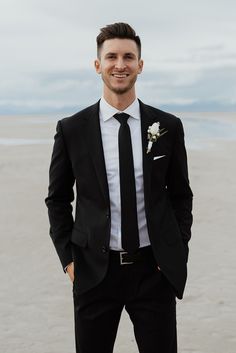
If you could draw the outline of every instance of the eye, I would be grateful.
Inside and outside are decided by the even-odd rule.
[[[114,59],[115,58],[115,54],[108,54],[107,57],[109,59]]]
[[[131,54],[127,54],[125,57],[125,59],[132,60],[134,59],[134,56]]]

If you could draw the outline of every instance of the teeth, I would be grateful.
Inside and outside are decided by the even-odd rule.
[[[120,74],[113,74],[114,77],[120,78],[124,78],[128,76],[127,74],[122,74],[124,75]]]

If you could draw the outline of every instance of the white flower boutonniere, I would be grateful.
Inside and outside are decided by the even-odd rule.
[[[148,154],[151,150],[153,143],[157,141],[158,137],[159,138],[167,132],[164,128],[160,129],[160,123],[158,122],[156,122],[151,125],[153,126],[149,126],[148,131],[148,141],[147,152]]]

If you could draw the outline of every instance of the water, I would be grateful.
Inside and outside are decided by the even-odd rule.
[[[190,149],[201,149],[213,146],[217,143],[225,140],[232,141],[236,140],[236,121],[228,121],[212,119],[196,118],[186,117],[182,119],[184,125],[186,146]]]
[[[16,138],[0,138],[0,145],[7,146],[16,146],[33,145],[52,144],[52,139],[34,139]]]
[[[187,149],[202,149],[214,147],[215,144],[225,140],[230,141],[236,140],[236,113],[235,115],[224,113],[225,114],[217,113],[204,113],[196,115],[195,113],[181,114],[181,113],[177,115],[180,116],[184,126],[185,134],[185,140]],[[62,117],[58,116],[40,116],[30,117],[15,116],[11,117],[0,117],[0,127],[3,126],[6,131],[14,130],[18,128],[25,129],[32,129],[32,131],[39,130],[42,136],[46,130],[47,131],[49,125],[51,126],[55,126],[57,121]],[[53,138],[46,138],[43,136],[37,138],[23,136],[17,137],[6,137],[2,136],[0,128],[0,145],[5,146],[41,145],[49,144],[53,144]]]

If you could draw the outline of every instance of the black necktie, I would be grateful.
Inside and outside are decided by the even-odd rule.
[[[125,113],[119,113],[114,115],[115,119],[119,121],[121,125],[120,125],[118,137],[119,145],[119,157],[120,179],[121,210],[121,222],[122,244],[122,248],[126,251],[130,253],[134,253],[138,250],[139,246],[139,236],[137,216],[136,189],[135,185],[134,168],[132,148],[130,130],[129,126],[127,122],[129,115]]]

